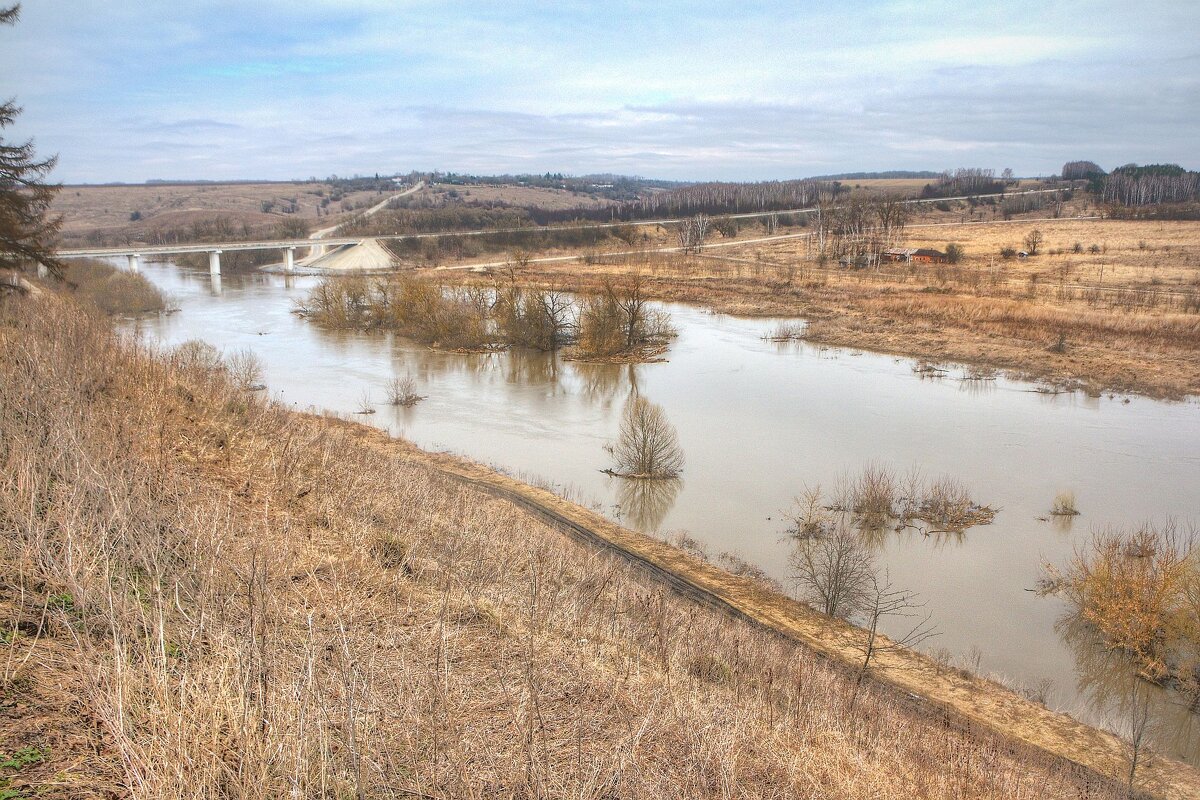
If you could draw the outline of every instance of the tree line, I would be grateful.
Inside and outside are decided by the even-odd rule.
[[[986,168],[959,168],[954,170],[947,170],[933,183],[925,185],[921,193],[921,198],[932,198],[984,194],[996,194],[1003,193],[1008,182],[1013,180],[1012,169],[1006,169],[998,180],[994,169]]]
[[[394,274],[373,277],[359,276],[325,278],[311,292],[298,310],[316,323],[331,327],[392,330],[415,341],[450,349],[485,351],[517,346],[550,352],[571,345],[577,358],[636,360],[660,352],[675,335],[668,313],[651,305],[643,278],[638,274],[621,281],[607,280],[595,295],[576,296],[561,290],[519,287],[513,280],[499,281],[490,286],[455,286],[425,278]]]

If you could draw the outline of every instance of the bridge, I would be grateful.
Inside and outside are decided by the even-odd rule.
[[[298,239],[162,245],[132,245],[118,247],[59,249],[56,254],[60,259],[83,258],[126,258],[131,271],[138,272],[141,259],[148,256],[164,256],[207,252],[209,259],[209,270],[212,275],[221,275],[220,257],[223,252],[280,250],[284,272],[293,272],[296,266],[295,251],[300,248],[311,250],[308,258],[312,259],[327,248],[338,249],[388,241],[431,239],[447,237],[473,237],[509,233],[608,229],[620,227],[664,226],[680,224],[686,217],[556,226],[533,226],[462,231],[373,235],[361,237],[323,237],[337,228],[325,229],[308,238]],[[815,213],[817,207],[713,215],[717,218],[736,220]],[[907,204],[931,203],[974,198],[1001,197],[1061,192],[1061,187],[997,194],[906,200]],[[383,208],[393,197],[365,212],[368,216]],[[423,187],[419,184],[397,196],[403,196]]]

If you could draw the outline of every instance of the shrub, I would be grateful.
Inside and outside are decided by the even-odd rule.
[[[1050,514],[1057,516],[1075,516],[1080,514],[1076,507],[1076,499],[1074,493],[1070,491],[1065,491],[1057,494],[1051,509]]]
[[[164,311],[167,305],[164,296],[149,280],[139,273],[123,271],[106,262],[89,259],[68,261],[62,277],[74,290],[77,296],[92,304],[108,314],[143,314]]]
[[[229,375],[237,386],[244,390],[253,390],[262,388],[262,383],[264,368],[261,359],[248,348],[236,350],[226,358],[226,367]]]
[[[387,396],[389,404],[399,406],[412,406],[424,398],[416,392],[416,382],[411,373],[391,379],[387,387]]]

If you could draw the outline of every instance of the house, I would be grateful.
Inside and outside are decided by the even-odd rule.
[[[883,256],[884,260],[890,262],[906,262],[911,260],[913,255],[917,252],[917,248],[891,248],[884,251]]]
[[[947,263],[948,259],[945,253],[937,250],[925,248],[916,249],[910,260],[914,262],[927,263]]]
[[[945,263],[949,261],[945,253],[937,250],[925,248],[891,248],[884,251],[883,256],[884,260],[891,262]]]

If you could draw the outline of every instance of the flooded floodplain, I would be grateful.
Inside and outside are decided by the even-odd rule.
[[[732,553],[790,587],[787,510],[806,487],[829,487],[872,462],[934,478],[950,474],[969,487],[974,500],[999,510],[993,523],[956,534],[890,530],[870,538],[894,585],[918,592],[940,634],[921,647],[958,666],[969,666],[1089,723],[1123,732],[1133,680],[1127,668],[1080,626],[1067,623],[1064,601],[1034,592],[1044,563],[1064,564],[1095,530],[1165,521],[1200,522],[1200,404],[1037,392],[1031,384],[1001,379],[969,380],[960,368],[934,378],[919,374],[909,359],[767,339],[779,321],[718,316],[687,306],[667,306],[679,335],[661,364],[605,365],[568,362],[554,355],[523,351],[469,355],[435,351],[389,334],[322,330],[291,312],[317,279],[259,274],[218,279],[168,263],[144,265],[146,276],[176,298],[177,313],[127,324],[149,339],[169,345],[199,338],[227,352],[249,347],[262,359],[271,396],[297,408],[355,414],[367,400],[377,413],[356,417],[430,449],[453,451],[554,489],[625,524],[661,536],[684,530],[713,556]],[[679,481],[632,482],[604,474],[625,400],[635,390],[662,408],[678,432],[686,463]],[[1155,749],[1200,765],[1200,718],[1173,692],[1153,692]],[[388,406],[386,384],[409,373],[426,399],[411,407]],[[1047,516],[1058,492],[1074,492],[1080,517]]]

